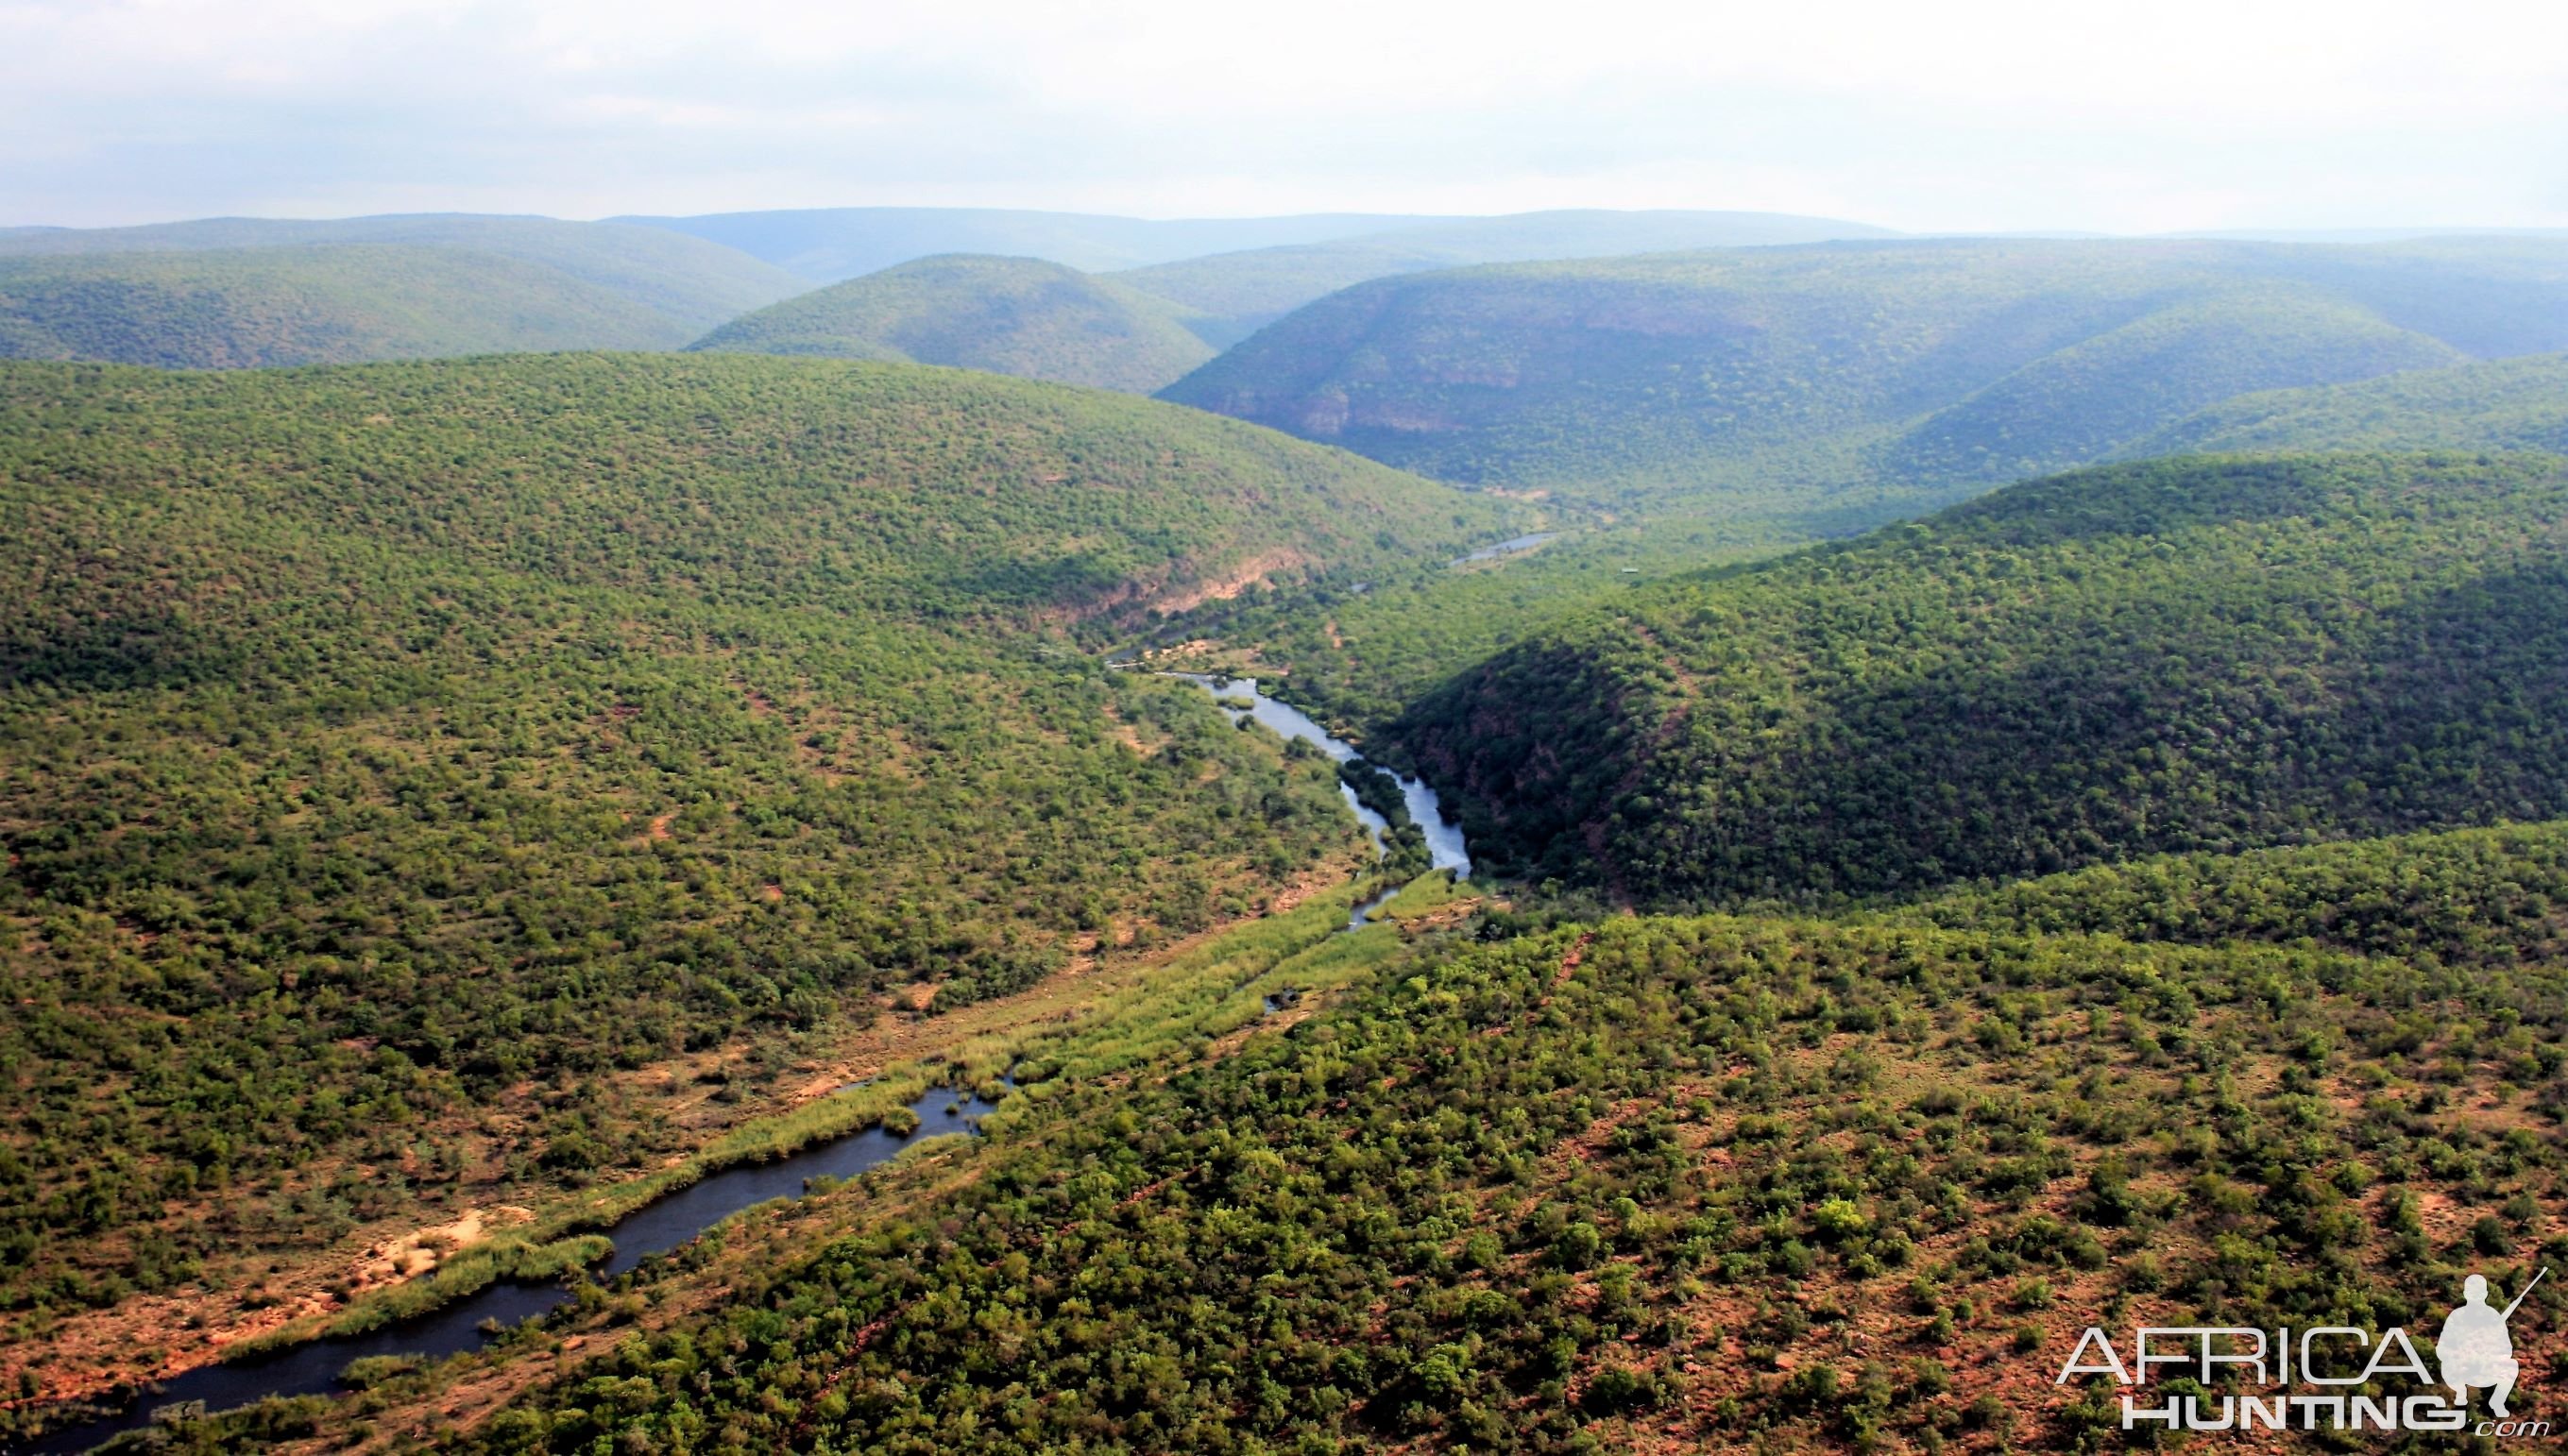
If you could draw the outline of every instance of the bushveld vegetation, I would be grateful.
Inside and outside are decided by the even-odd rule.
[[[2568,354],[2541,354],[2435,370],[2399,374],[2353,384],[2251,394],[2224,401],[2122,450],[2131,457],[2180,453],[2351,449],[2529,450],[2568,454]]]
[[[478,1448],[926,1451],[1453,1449],[1588,1450],[1633,1444],[2106,1449],[2120,1442],[2109,1401],[2050,1380],[2086,1323],[2430,1324],[2473,1269],[2509,1290],[2563,1257],[2558,918],[2534,896],[2451,904],[2442,879],[2379,876],[2365,940],[2408,918],[2469,944],[2467,963],[2316,943],[2178,942],[2021,928],[2020,907],[1941,903],[1936,926],[1764,917],[1560,919],[1562,912],[1484,915],[1466,937],[1427,939],[1300,1024],[1163,1082],[1066,1084],[1015,1105],[965,1180],[924,1204],[901,1196],[902,1170],[876,1173],[836,1244],[745,1283],[718,1311],[635,1328],[665,1268],[525,1338],[604,1332],[603,1351],[482,1424]],[[2466,861],[2532,887],[2556,881],[2558,825],[2193,864],[2190,880],[2138,875],[2117,888],[2126,928],[2183,922],[2202,882],[2331,895],[2349,855]],[[2543,1290],[2517,1351],[2546,1370],[2566,1301]],[[449,1377],[433,1371],[384,1388],[372,1411],[433,1402]]]
[[[637,1110],[620,1073],[724,1046],[863,1019],[886,991],[928,981],[940,1007],[1023,988],[1099,941],[1139,945],[1213,924],[1363,852],[1326,761],[1231,728],[1191,686],[1102,670],[1100,646],[1172,600],[1456,548],[1500,531],[1488,507],[1365,462],[1163,406],[943,371],[743,358],[573,357],[182,377],[67,365],[0,369],[0,990],[14,1007],[0,1040],[12,1118],[0,1145],[0,1300],[24,1339],[58,1313],[331,1242],[416,1202],[580,1185],[688,1150],[683,1131]]]
[[[2110,1393],[2050,1382],[2085,1324],[2430,1325],[2472,1270],[2509,1292],[2567,1256],[2568,460],[2480,448],[2548,440],[2556,361],[2467,361],[2560,344],[2556,252],[2537,242],[2362,249],[1937,242],[1453,272],[1350,289],[1283,322],[1178,390],[1478,483],[1547,490],[1568,534],[1515,561],[1449,564],[1528,523],[1517,506],[1173,406],[938,369],[739,356],[560,356],[184,377],[73,364],[0,366],[0,1319],[28,1398],[50,1334],[141,1293],[224,1288],[246,1313],[272,1273],[367,1228],[520,1198],[540,1209],[413,1280],[351,1293],[268,1337],[389,1321],[497,1277],[573,1277],[567,1306],[454,1361],[368,1360],[351,1394],[163,1423],[170,1449],[863,1452],[2112,1448]],[[617,1216],[711,1171],[882,1121],[940,1083],[999,1101],[980,1139],[947,1138],[597,1284],[578,1279]],[[1364,732],[1368,760],[1429,774],[1512,899],[1431,874],[1389,778],[1228,720],[1197,686],[1104,666],[1141,642],[1261,676]],[[1858,540],[1741,561],[2038,468],[2172,441],[2294,446],[2340,437],[2451,451],[2156,458],[2033,481]],[[797,1065],[805,1098],[680,1124],[643,1089]],[[2546,1284],[2517,1324],[2521,1410],[2550,1414],[2568,1295]],[[874,1019],[947,1030],[849,1074],[813,1049]],[[1343,812],[1342,782],[1396,822],[1379,860]],[[1366,927],[1349,909],[1407,879]]]
[[[543,266],[462,250],[402,245],[355,245],[329,248],[16,258],[0,256],[0,358],[90,360],[159,367],[227,369],[572,348],[647,349],[673,347],[684,339],[684,327],[642,306]]]
[[[2033,482],[1858,541],[1652,586],[1518,646],[1418,704],[1392,735],[1440,785],[1459,788],[1475,853],[1512,872],[1606,887],[1651,903],[1796,901],[1908,893],[1953,880],[2020,877],[2156,851],[2219,851],[2568,813],[2568,690],[2567,470],[2555,456],[2353,456],[2147,461]]]

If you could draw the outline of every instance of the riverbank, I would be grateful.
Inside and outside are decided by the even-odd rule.
[[[1410,930],[1388,919],[1349,933],[1347,918],[1356,901],[1382,893],[1371,879],[1345,882],[1284,911],[1208,934],[1109,975],[1092,976],[1077,996],[1058,988],[1055,1011],[954,1044],[945,1067],[961,1080],[1013,1064],[1025,1084],[977,1120],[1008,1146],[1019,1123],[1076,1086],[1114,1086],[1141,1076],[1157,1077],[1235,1050],[1250,1036],[1279,1033],[1349,987],[1389,973],[1408,957],[1416,927],[1450,918],[1474,897],[1456,893],[1444,874],[1423,878],[1407,905],[1423,910]],[[755,1243],[754,1269],[772,1270],[817,1246],[812,1242],[871,1208],[877,1180],[868,1178],[862,1198],[819,1197],[767,1207],[713,1240],[700,1240],[674,1262],[635,1274],[640,1283],[546,1304],[551,1319],[517,1324],[449,1358],[385,1375],[354,1398],[368,1410],[387,1402],[413,1406],[416,1436],[452,1429],[456,1389],[470,1389],[474,1403],[504,1401],[507,1392],[554,1369],[552,1361],[525,1358],[528,1348],[579,1349],[583,1330],[607,1323],[649,1327],[702,1305],[744,1243]],[[905,1166],[927,1157],[937,1177],[967,1176],[983,1152],[980,1143],[927,1147],[926,1136],[940,1130],[937,1107],[923,1106],[921,1138],[888,1158]],[[801,1179],[795,1159],[768,1166]],[[932,1104],[961,1095],[938,1089],[926,1099]],[[324,1379],[312,1388],[336,1390],[335,1379]]]
[[[1037,1103],[1071,1082],[1124,1076],[1138,1067],[1222,1052],[1274,1011],[1279,995],[1300,1006],[1367,973],[1389,945],[1374,934],[1324,946],[1397,896],[1437,907],[1460,897],[1447,874],[1410,888],[1339,866],[1334,889],[1306,880],[1269,901],[1266,915],[1117,963],[1093,953],[1036,988],[937,1017],[905,1016],[907,1060],[863,1066],[857,1057],[836,1064],[846,1081],[814,1095],[811,1083],[785,1110],[739,1122],[694,1153],[659,1170],[548,1204],[522,1224],[456,1251],[410,1279],[363,1291],[342,1305],[306,1310],[211,1348],[212,1359],[159,1374],[168,1390],[126,1406],[104,1426],[125,1426],[154,1402],[201,1400],[217,1407],[261,1394],[329,1391],[346,1359],[449,1354],[476,1347],[484,1316],[508,1325],[556,1308],[567,1298],[556,1278],[586,1267],[609,1279],[632,1268],[642,1254],[676,1246],[746,1204],[715,1200],[692,1222],[682,1213],[637,1242],[626,1222],[685,1199],[686,1191],[740,1169],[780,1170],[760,1198],[798,1191],[797,1160],[899,1115],[929,1122],[915,1104],[940,1084],[987,1087],[1010,1066],[1030,1066],[1026,1098]],[[1244,681],[1220,685],[1214,696],[1246,704],[1224,710],[1347,761],[1356,750]],[[1467,871],[1467,855],[1428,789],[1404,784],[1444,869]],[[1347,801],[1381,846],[1385,823],[1347,792]],[[257,1374],[274,1369],[286,1377],[274,1392],[257,1387]],[[974,1102],[972,1111],[998,1122],[1003,1111]],[[35,1449],[73,1449],[58,1434]],[[861,1168],[830,1167],[832,1178]],[[615,1234],[612,1258],[601,1234]]]
[[[1232,1049],[1265,1019],[1269,998],[1289,996],[1298,1019],[1332,992],[1368,974],[1401,943],[1387,924],[1360,938],[1340,934],[1358,900],[1384,893],[1361,878],[1307,894],[1269,916],[1210,931],[1137,959],[1047,983],[1015,997],[982,1003],[926,1023],[942,1032],[933,1064],[895,1068],[885,1078],[744,1126],[688,1169],[675,1169],[551,1208],[519,1238],[571,1237],[649,1196],[666,1200],[703,1180],[742,1170],[782,1176],[771,1197],[798,1192],[805,1172],[798,1163],[849,1121],[879,1123],[883,1106],[917,1090],[922,1139],[947,1127],[940,1106],[964,1095],[928,1085],[930,1075],[975,1085],[1016,1064],[1041,1077],[1022,1091],[1034,1103],[1073,1083],[1118,1078]],[[480,1347],[481,1305],[500,1296],[487,1312],[508,1325],[564,1305],[561,1285],[507,1283],[504,1268],[469,1286],[425,1281],[416,1303],[380,1298],[331,1312],[172,1375],[163,1390],[122,1407],[130,1416],[166,1402],[202,1399],[213,1408],[275,1392],[220,1377],[243,1365],[264,1373],[279,1359],[294,1362],[280,1373],[308,1391],[336,1390],[338,1370],[351,1359],[397,1356],[434,1343],[442,1356]],[[626,1229],[615,1229],[618,1251],[602,1272],[612,1278],[639,1263]],[[700,1226],[650,1241],[654,1249],[671,1247],[703,1231]],[[1002,1105],[972,1109],[984,1124],[1005,1125]],[[35,1451],[78,1450],[58,1435],[29,1445]],[[799,1146],[799,1151],[760,1160],[752,1149]],[[844,1177],[847,1170],[814,1169],[817,1176]],[[86,1419],[71,1431],[102,1429]]]

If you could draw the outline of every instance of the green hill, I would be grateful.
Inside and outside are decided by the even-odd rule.
[[[320,248],[353,244],[397,245],[467,251],[549,270],[667,320],[664,331],[683,331],[689,339],[731,318],[801,291],[809,286],[790,273],[724,246],[654,228],[516,216],[419,213],[316,221],[226,218],[109,229],[37,229],[0,237],[0,256],[46,256],[290,249],[309,259]],[[450,305],[471,310],[500,306],[459,297]],[[502,275],[501,299],[526,285]],[[543,308],[539,292],[517,306]],[[611,347],[613,341],[599,340],[589,347]]]
[[[2334,456],[2160,461],[2103,468],[2015,487],[1934,518],[1760,566],[1657,585],[1507,652],[1416,707],[1396,733],[1435,779],[1466,794],[1475,857],[1522,874],[1604,885],[1646,900],[1871,897],[1962,879],[2021,876],[2154,852],[2213,851],[2568,814],[2568,467],[2549,456]]]
[[[432,1225],[473,1206],[659,1167],[709,1136],[700,1071],[768,1080],[922,981],[947,1008],[1021,989],[1084,954],[1120,954],[1244,914],[1312,875],[1340,879],[1365,853],[1330,763],[1230,726],[1192,686],[1103,670],[1104,649],[1167,608],[1272,582],[1362,575],[1499,533],[1487,505],[1341,453],[1152,402],[945,370],[730,356],[573,355],[215,374],[23,364],[0,366],[0,967],[9,1137],[0,1143],[0,1309],[11,1310],[10,1358],[45,1348],[51,1315],[196,1280],[253,1299],[275,1262],[321,1257],[360,1224]]]
[[[917,260],[794,298],[726,324],[692,346],[698,350],[836,357],[944,365],[1141,394],[1159,389],[1210,357],[1212,351],[1190,332],[1173,306],[1110,281],[1037,259],[950,255]]]
[[[2458,351],[2384,321],[2360,307],[2283,288],[2224,291],[2179,305],[2154,307],[2133,321],[2051,353],[1906,431],[1878,454],[1876,469],[1900,478],[1989,481],[2036,474],[2126,452],[2132,439],[2203,405],[2288,381],[2362,379],[2463,359]]]
[[[1215,349],[1226,349],[1301,306],[1342,289],[1374,279],[1454,266],[1474,260],[1457,259],[1424,247],[1387,246],[1356,240],[1216,254],[1110,274],[1113,279],[1188,310],[1193,329]]]
[[[0,358],[98,361],[171,368],[228,369],[588,348],[660,350],[684,343],[687,325],[543,265],[460,249],[405,245],[363,245],[0,258]]]
[[[1794,243],[1888,235],[1885,230],[1836,220],[1751,212],[1573,210],[1430,221],[1346,239],[1207,255],[1121,273],[1118,281],[1186,306],[1201,316],[1194,327],[1215,347],[1226,347],[1297,307],[1363,281],[1402,273],[1493,262],[1606,256],[1696,248]]]
[[[2543,260],[2568,257],[2555,242],[2479,240],[2378,249],[2233,243],[1978,241],[1844,243],[1472,268],[1384,279],[1347,289],[1291,314],[1163,392],[1163,398],[1253,420],[1453,481],[1549,492],[1563,501],[1628,510],[1704,512],[1828,528],[2104,456],[2234,395],[2462,364],[2475,348],[2557,348],[2568,339],[2568,283]]]
[[[505,1454],[632,1448],[1237,1451],[1394,1447],[1413,1451],[2116,1449],[2126,1444],[2110,1383],[2055,1379],[2088,1326],[2163,1325],[2432,1327],[2469,1272],[2512,1294],[2568,1251],[2548,1211],[2568,1185],[2557,1080],[2568,1011],[2549,935],[2498,906],[2471,921],[2498,972],[2254,942],[2199,946],[1991,926],[1867,926],[1782,918],[1485,917],[1470,935],[1417,941],[1361,984],[1292,1028],[1162,1079],[1045,1075],[968,1145],[878,1172],[819,1214],[745,1221],[732,1254],[643,1274],[508,1351],[417,1375],[323,1417],[328,1434],[437,1432],[458,1398],[518,1373],[535,1388],[480,1422],[469,1448]],[[2515,1325],[2528,1370],[2557,1358],[2563,1300],[2542,1289]],[[2429,895],[2392,893],[2376,919],[2452,919]],[[729,1302],[698,1315],[677,1295],[704,1279],[734,1280]],[[2298,864],[2235,867],[2289,895]],[[2181,894],[2132,906],[2142,922],[2186,913]],[[2385,1373],[2371,1389],[2396,1401],[2422,1383]]]
[[[2233,452],[2337,448],[2540,450],[2568,454],[2568,355],[2548,354],[2393,375],[2354,384],[2240,395],[2121,447],[2131,457],[2188,452]]]
[[[2568,967],[2568,821],[2249,851],[2157,857],[1955,893],[1890,913],[1884,919],[2028,935],[2104,934],[2128,940],[2210,945],[2246,942],[2326,948],[2458,968]]]

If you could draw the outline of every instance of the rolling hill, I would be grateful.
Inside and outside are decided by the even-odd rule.
[[[691,346],[695,350],[834,357],[944,365],[1146,395],[1175,380],[1213,353],[1187,328],[1175,307],[1105,279],[1037,259],[947,255],[915,260],[780,303],[727,324]]]
[[[2555,349],[2568,340],[2568,251],[2543,240],[2491,239],[2359,248],[2172,242],[1944,241],[1844,243],[1472,268],[1382,279],[1347,289],[1293,313],[1161,393],[1164,398],[1257,421],[1429,474],[1626,511],[1685,510],[1827,525],[1858,505],[1875,519],[2002,481],[2097,459],[2235,395],[2465,364],[2474,350]]]
[[[2121,447],[2118,453],[2131,457],[2179,453],[2301,450],[2334,448],[2534,450],[2568,454],[2568,355],[2550,354],[2498,360],[2446,369],[2398,374],[2354,384],[2240,395]]]
[[[1149,270],[1122,281],[1205,313],[1227,317],[1288,308],[1341,286],[1409,266],[1637,252],[1672,248],[1886,235],[1863,224],[1766,213],[1590,210],[1459,217],[1387,214],[1313,214],[1258,218],[1151,219],[1011,209],[855,207],[609,219],[696,236],[771,262],[814,282],[837,282],[931,255],[958,253],[1035,257],[1085,271]]]
[[[1487,217],[1431,220],[1352,238],[1214,254],[1136,269],[1117,275],[1119,281],[1183,305],[1200,315],[1194,327],[1214,346],[1225,348],[1297,307],[1360,282],[1403,273],[1494,262],[1610,256],[1696,248],[1797,243],[1889,235],[1886,230],[1838,220],[1757,212],[1563,210]]]
[[[1205,254],[1344,238],[1435,219],[1381,214],[1318,214],[1262,218],[1156,219],[1013,209],[905,207],[852,207],[723,213],[691,216],[628,216],[609,221],[677,232],[725,245],[816,282],[837,282],[926,256],[961,253],[1035,257],[1088,271],[1129,268]]]
[[[1101,649],[1169,609],[1274,582],[1362,575],[1503,532],[1489,505],[1347,455],[1164,404],[947,370],[738,356],[560,355],[216,374],[25,363],[0,366],[0,965],[11,1137],[0,1145],[0,1363],[46,1389],[151,1345],[115,1313],[141,1293],[189,1300],[211,1329],[260,1324],[272,1281],[482,1207],[663,1167],[757,1107],[790,1103],[796,1059],[880,1018],[966,1006],[1209,927],[1368,860],[1328,761],[1233,728],[1192,686],[1103,670]],[[60,1321],[105,1320],[84,1345]]]
[[[0,1446],[80,1412],[46,1402],[326,1328],[410,1337],[403,1319],[495,1279],[548,1310],[440,1358],[299,1348],[292,1394],[228,1413],[144,1391],[135,1448],[451,1451],[2085,1451],[2124,1448],[2110,1385],[2053,1378],[2088,1325],[2430,1330],[2469,1273],[2511,1298],[2568,1251],[2568,459],[2512,447],[2560,443],[2566,316],[2555,241],[1794,244],[1404,274],[1332,293],[1197,371],[1284,424],[1564,507],[1530,555],[1468,559],[1531,510],[1213,412],[999,373],[1133,389],[1226,324],[1033,258],[929,257],[748,314],[683,353],[573,353],[182,373],[82,362],[0,362]],[[667,305],[551,260],[421,237],[242,243],[203,223],[186,244],[0,253],[1,350],[81,347],[228,363],[668,326]],[[1141,642],[1238,655],[1365,724],[1367,756],[1424,772],[1461,813],[1481,882],[1388,882],[1327,757],[1158,673],[1109,668]],[[616,1220],[722,1167],[779,1192],[672,1248]],[[2568,1360],[2568,1293],[2552,1275],[2512,1324],[2524,1413],[2548,1419]],[[1877,511],[1984,491],[1935,515],[1789,554],[1659,574]],[[1495,219],[1472,246],[1582,246],[1630,217]],[[884,1156],[848,1180],[751,1164],[849,1133]],[[1293,261],[1194,276],[1250,295],[1334,267],[1313,242]],[[2122,453],[2146,456],[1989,489],[2013,473]]]
[[[429,247],[487,255],[563,274],[576,284],[649,311],[692,338],[717,324],[807,288],[806,282],[735,250],[654,228],[517,216],[417,213],[316,221],[225,218],[108,229],[34,229],[0,237],[0,256],[47,256],[289,249],[309,258],[319,248],[357,244]],[[540,296],[526,302],[541,308]]]
[[[682,343],[687,325],[541,264],[456,248],[385,244],[322,247],[0,257],[0,358],[107,362],[167,368],[234,369],[570,349],[662,350]]]
[[[2211,852],[2568,814],[2568,466],[2553,456],[2184,458],[2111,466],[2014,487],[1932,518],[1762,565],[1656,585],[1506,652],[1414,708],[1395,734],[1436,781],[1466,794],[1475,855],[1515,873],[1599,885],[1647,901],[1830,901],[2174,851]]]

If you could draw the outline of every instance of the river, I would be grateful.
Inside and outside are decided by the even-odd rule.
[[[1235,721],[1251,719],[1288,738],[1311,742],[1336,762],[1345,763],[1363,757],[1355,746],[1332,735],[1301,711],[1261,692],[1256,679],[1194,674],[1176,674],[1211,691]],[[1468,879],[1472,867],[1461,830],[1446,818],[1435,790],[1417,778],[1394,774],[1410,816],[1425,834],[1433,870],[1452,870],[1456,879]],[[1390,827],[1388,821],[1361,803],[1351,786],[1340,784],[1346,802],[1373,838],[1379,855]],[[1353,924],[1361,924],[1379,900],[1358,908]],[[1230,708],[1227,701],[1246,696],[1252,705],[1244,710]]]
[[[14,1454],[83,1452],[122,1432],[150,1425],[156,1408],[201,1401],[205,1410],[225,1410],[272,1396],[336,1392],[341,1371],[359,1357],[395,1355],[444,1356],[480,1348],[488,1338],[482,1324],[504,1327],[550,1310],[571,1299],[566,1282],[499,1282],[449,1306],[363,1334],[312,1339],[264,1354],[187,1370],[116,1412],[8,1446]],[[601,1281],[628,1272],[650,1256],[677,1248],[734,1213],[774,1199],[801,1197],[809,1178],[853,1176],[881,1163],[921,1138],[951,1131],[973,1131],[994,1105],[968,1092],[938,1086],[909,1105],[921,1125],[908,1139],[874,1127],[808,1147],[782,1159],[727,1168],[635,1211],[609,1230],[615,1251],[592,1271]]]
[[[239,1407],[267,1397],[336,1392],[342,1371],[354,1360],[371,1356],[445,1356],[480,1348],[494,1331],[553,1310],[571,1298],[567,1282],[500,1282],[450,1306],[359,1335],[319,1337],[264,1354],[187,1370],[110,1415],[63,1427],[7,1449],[12,1453],[73,1453],[150,1424],[157,1408],[199,1402],[206,1411]],[[725,1169],[637,1210],[608,1231],[615,1251],[591,1272],[602,1281],[627,1272],[652,1255],[675,1249],[731,1215],[769,1200],[802,1196],[808,1178],[847,1178],[885,1161],[917,1138],[945,1131],[972,1131],[993,1105],[969,1093],[939,1086],[909,1105],[921,1127],[910,1139],[876,1127],[818,1144],[778,1160]],[[1297,710],[1260,692],[1255,680],[1184,674],[1222,701],[1246,697],[1248,709],[1223,708],[1236,721],[1250,718],[1283,735],[1311,743],[1339,763],[1362,755]],[[1433,867],[1467,879],[1471,866],[1461,831],[1446,819],[1435,791],[1419,780],[1397,776],[1409,813],[1425,834]],[[1382,853],[1389,825],[1341,782],[1341,793]],[[1396,885],[1354,908],[1349,927],[1361,926],[1401,888]]]
[[[1447,562],[1448,566],[1458,566],[1493,559],[1534,549],[1558,537],[1561,532],[1547,531],[1521,535],[1474,550]]]

